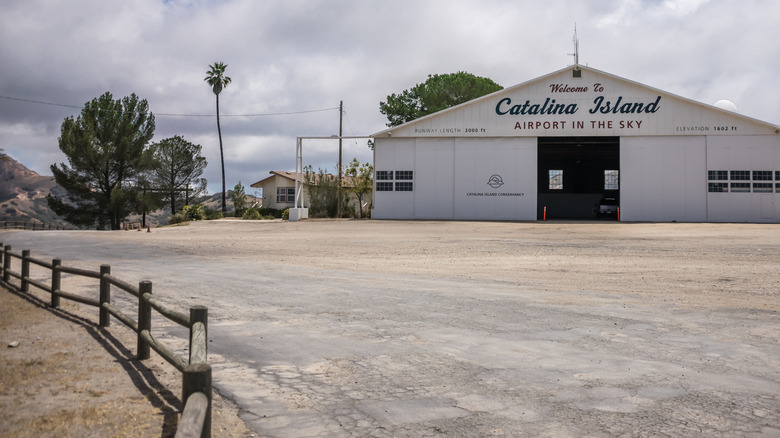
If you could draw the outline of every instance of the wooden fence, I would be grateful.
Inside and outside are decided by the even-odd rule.
[[[12,221],[7,220],[3,221],[0,221],[0,229],[11,230],[29,230],[36,231],[59,230],[74,230],[74,227],[69,228],[64,226],[58,225],[46,224],[37,222],[19,221]],[[126,231],[130,230],[147,231],[149,227],[142,225],[142,222],[123,222],[120,227]]]
[[[63,226],[57,225],[45,224],[36,222],[18,221],[10,221],[6,220],[2,222],[2,229],[25,230],[31,230],[35,231],[40,230],[64,230],[69,229]]]
[[[192,306],[188,315],[168,308],[152,296],[152,281],[141,281],[136,287],[111,275],[110,265],[101,265],[99,272],[63,266],[60,259],[53,259],[51,263],[31,258],[29,249],[13,254],[11,246],[4,246],[0,241],[0,274],[3,283],[28,294],[31,285],[51,294],[51,307],[58,308],[62,298],[99,308],[99,325],[107,328],[110,324],[110,315],[114,317],[137,333],[137,359],[142,360],[150,358],[150,347],[182,373],[182,400],[185,404],[176,436],[177,438],[194,437],[207,438],[211,436],[211,420],[212,378],[211,367],[207,362],[207,329],[208,309],[203,306]],[[189,358],[182,359],[151,335],[152,309],[166,318],[189,329]],[[99,279],[98,299],[88,298],[61,290],[61,277],[63,273]],[[138,298],[137,320],[133,320],[111,304],[111,291],[113,286]],[[31,264],[51,270],[51,283],[47,284],[29,277]],[[12,259],[21,260],[20,272],[12,271]],[[11,284],[11,278],[19,280],[21,285]]]

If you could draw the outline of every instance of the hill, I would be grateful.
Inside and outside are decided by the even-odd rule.
[[[6,154],[0,154],[0,212],[0,229],[5,221],[16,221],[76,228],[50,209],[46,200],[47,195],[51,193],[67,199],[67,194],[63,188],[57,184],[52,176],[42,176],[29,169]],[[147,225],[155,226],[166,224],[170,215],[170,211],[165,208],[146,214]],[[207,208],[217,211],[221,209],[221,196],[219,192],[201,198],[195,201]],[[125,222],[141,222],[143,215],[136,214],[126,217]],[[228,194],[226,201],[228,216],[233,216],[233,205],[232,200]],[[248,205],[259,204],[262,200],[247,194]]]
[[[57,184],[52,176],[42,176],[29,169],[6,154],[0,154],[0,222],[11,221],[19,221],[58,226],[73,227],[66,221],[57,215],[50,209],[46,200],[46,196],[51,193],[61,196],[65,196],[65,191]]]

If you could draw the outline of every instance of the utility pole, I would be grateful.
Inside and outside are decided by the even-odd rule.
[[[340,114],[339,121],[339,150],[338,171],[337,212],[337,218],[341,218],[342,214],[342,137],[343,115],[343,101],[340,101],[339,110]]]

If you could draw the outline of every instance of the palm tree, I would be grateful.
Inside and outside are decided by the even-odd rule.
[[[226,195],[224,158],[219,113],[219,95],[223,88],[227,86],[231,82],[231,78],[224,75],[227,65],[221,62],[215,62],[214,64],[209,66],[210,68],[204,81],[205,81],[212,86],[212,90],[216,96],[216,107],[217,123],[219,139],[222,176],[222,209],[223,215],[226,211]]]

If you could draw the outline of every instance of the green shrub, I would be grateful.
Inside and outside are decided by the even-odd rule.
[[[285,209],[284,209],[282,213],[282,219],[285,220],[289,220],[289,208]]]
[[[342,206],[342,218],[353,218],[357,217],[354,206],[351,205],[345,200]]]
[[[262,218],[260,214],[256,208],[252,207],[245,210],[242,216],[243,221],[244,220],[258,220]]]
[[[204,220],[205,218],[204,207],[201,205],[187,205],[183,207],[182,212],[187,220]]]
[[[168,224],[171,225],[182,223],[188,221],[183,213],[178,213],[174,215],[173,215],[168,218]]]
[[[270,216],[273,218],[282,218],[283,210],[265,207],[263,207],[258,209],[258,211],[263,217]]]
[[[328,174],[321,167],[317,173],[313,172],[311,165],[304,167],[303,179],[308,188],[309,200],[309,217],[316,218],[335,217],[337,213],[338,198],[340,191],[338,187],[339,180],[334,176]],[[345,193],[341,193],[342,198]]]
[[[240,217],[247,219],[243,216],[246,209],[246,200],[245,189],[240,180],[234,187],[233,191],[230,192],[234,207],[234,217]]]
[[[223,217],[223,213],[221,211],[215,210],[208,208],[204,208],[204,212],[205,220],[213,220],[220,219]]]

